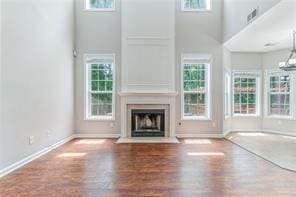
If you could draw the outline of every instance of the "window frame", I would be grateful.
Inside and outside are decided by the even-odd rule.
[[[115,54],[84,54],[84,77],[85,75],[84,81],[85,85],[83,86],[85,87],[84,94],[84,120],[95,121],[114,121],[115,119],[115,111],[116,111],[115,107],[116,103],[115,101],[116,97],[115,93],[117,92],[115,91],[116,85],[116,74],[115,69],[116,65],[115,58]],[[112,64],[112,77],[113,75],[112,82],[112,116],[93,116],[91,115],[90,106],[91,102],[90,101],[90,87],[91,89],[90,80],[90,72],[89,65],[91,65],[87,63],[87,58],[105,59],[107,58],[112,59],[113,63]]]
[[[88,1],[90,0],[84,0],[84,9],[85,11],[96,12],[112,12],[116,10],[116,0],[113,0],[113,7],[111,8],[88,8]]]
[[[261,70],[234,70],[232,71],[231,90],[231,98],[232,96],[231,103],[232,109],[231,111],[232,117],[236,118],[243,117],[261,117],[262,115],[261,111],[262,107],[261,102],[262,101],[261,94],[262,78],[262,74]],[[241,76],[250,77],[255,77],[256,79],[256,104],[256,113],[254,114],[244,114],[236,113],[234,112],[235,106],[234,108],[235,102],[234,92],[235,78],[237,76]]]
[[[208,2],[206,3],[210,5],[205,9],[197,8],[198,9],[190,8],[185,8],[184,4],[186,3],[184,1],[186,0],[181,0],[180,3],[181,11],[186,12],[208,12],[212,11],[212,2],[213,4],[212,0],[205,0]]]
[[[224,118],[225,120],[230,118],[232,113],[232,88],[231,71],[228,69],[224,69]],[[229,99],[226,99],[227,98]]]
[[[191,54],[181,54],[181,81],[181,120],[207,120],[211,121],[212,119],[212,113],[211,109],[212,103],[212,98],[211,85],[212,73],[211,69],[212,63],[212,55],[208,54],[195,54],[189,53]],[[203,59],[207,59],[207,61],[209,61],[204,63],[207,64],[207,69],[205,76],[205,112],[206,112],[204,116],[184,116],[184,68],[185,60],[193,60],[196,59],[196,60]]]
[[[295,119],[295,108],[294,110],[295,105],[292,101],[294,100],[295,93],[294,92],[294,76],[293,72],[288,71],[284,71],[276,69],[268,69],[266,70],[265,71],[265,100],[264,98],[265,104],[264,117],[267,118],[280,119],[284,119],[291,120]],[[276,115],[278,114],[273,115],[269,114],[270,108],[269,109],[270,105],[270,77],[273,76],[280,76],[282,75],[289,75],[290,79],[290,93],[289,91],[290,99],[290,114],[288,115]]]

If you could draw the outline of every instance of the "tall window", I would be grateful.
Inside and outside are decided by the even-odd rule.
[[[280,73],[271,73],[267,75],[267,80],[268,87],[267,85],[268,103],[268,114],[266,115],[273,116],[292,116],[291,103],[291,101],[290,103],[292,91],[291,93],[291,75],[288,73],[282,72],[278,72]]]
[[[182,11],[206,11],[211,10],[211,0],[181,0],[181,7]]]
[[[108,10],[106,11],[111,10],[109,11],[114,10],[115,10],[115,3],[114,1],[116,0],[85,0],[85,6],[86,10],[101,11]]]
[[[182,105],[183,109],[182,111],[183,115],[183,119],[206,119],[210,118],[209,107],[209,102],[210,98],[209,91],[209,82],[210,64],[210,60],[209,56],[191,55],[183,55],[182,58]]]
[[[259,99],[260,97],[259,89],[260,85],[260,75],[259,73],[245,72],[234,72],[233,77],[233,114],[236,115],[260,115]]]
[[[85,55],[86,71],[86,78],[87,82],[86,91],[87,91],[86,96],[86,119],[114,119],[114,69],[115,55],[109,54],[104,55]]]
[[[224,86],[224,106],[225,118],[226,118],[230,117],[231,111],[231,77],[229,72],[227,71],[225,71],[225,77],[224,81],[225,79]]]

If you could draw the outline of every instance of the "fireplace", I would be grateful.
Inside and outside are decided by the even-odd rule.
[[[131,112],[131,136],[134,137],[164,137],[165,135],[165,110],[163,109],[132,109]]]

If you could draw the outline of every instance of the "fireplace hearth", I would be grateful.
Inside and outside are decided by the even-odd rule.
[[[165,135],[165,110],[161,109],[132,109],[131,112],[131,136],[134,137],[164,137]]]

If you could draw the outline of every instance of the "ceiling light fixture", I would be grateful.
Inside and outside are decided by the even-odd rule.
[[[293,31],[293,47],[291,51],[291,53],[289,57],[286,62],[280,62],[279,64],[279,68],[285,71],[291,71],[296,70],[296,54],[295,41],[296,31]]]

